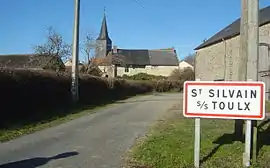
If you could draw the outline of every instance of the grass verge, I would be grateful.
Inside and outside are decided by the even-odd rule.
[[[38,122],[30,122],[18,125],[15,125],[9,128],[5,129],[0,129],[0,142],[4,142],[20,137],[20,136],[29,134],[40,130],[58,125],[66,122],[95,112],[99,109],[107,106],[109,105],[102,105],[104,106],[95,107],[91,107],[85,110],[77,111],[73,113],[65,114],[67,115],[53,117],[49,119],[45,119]]]
[[[152,128],[147,136],[139,140],[131,150],[131,151],[128,155],[128,167],[135,168],[189,168],[193,167],[193,156],[194,134],[194,119],[187,119],[182,116],[181,111],[182,106],[178,105],[169,111],[167,117]],[[234,120],[219,120],[201,119],[201,152],[200,156],[201,162],[201,167],[206,168],[214,167],[229,168],[233,167],[234,168],[242,167],[242,155],[244,151],[244,138],[238,138],[233,135],[234,127]],[[259,152],[257,162],[253,167],[260,168],[268,167],[270,158],[270,125],[268,120],[263,122],[259,123],[258,136],[258,146]]]
[[[268,101],[267,100],[265,104],[266,106],[266,112],[270,112],[270,102]]]

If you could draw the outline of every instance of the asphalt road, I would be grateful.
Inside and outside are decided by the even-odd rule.
[[[122,161],[122,157],[138,137],[146,133],[148,126],[164,114],[168,109],[181,100],[182,95],[178,93],[176,94],[162,94],[142,96],[131,98],[124,101],[120,101],[103,109],[99,109],[96,113],[77,119],[71,121],[52,128],[47,129],[28,135],[19,138],[5,143],[0,143],[0,168],[33,168],[37,167],[46,168],[118,168]]]

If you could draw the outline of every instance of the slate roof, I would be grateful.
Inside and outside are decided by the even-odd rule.
[[[111,40],[108,34],[107,22],[106,21],[106,16],[104,15],[100,31],[98,38],[95,40],[107,40],[111,42]]]
[[[142,49],[143,50],[127,49],[117,49],[117,54],[113,54],[112,57],[112,62],[113,64],[117,64],[120,60],[126,65],[144,65],[163,66],[178,66],[178,59],[175,50],[173,49],[148,50]]]
[[[19,68],[36,68],[41,69],[45,67],[52,59],[58,59],[57,57],[53,56],[49,56],[44,54],[42,55],[32,54],[28,54],[24,55],[20,54],[21,55],[0,55],[0,67]]]
[[[198,50],[214,44],[221,42],[223,38],[225,40],[236,36],[240,34],[240,21],[241,19],[239,18],[231,24],[224,28],[224,29],[217,33],[209,39],[194,49],[194,50]],[[270,23],[270,6],[264,8],[259,11],[259,26],[262,26],[266,24]]]
[[[150,50],[148,51],[149,55],[150,63],[151,65],[168,66],[178,66],[179,59],[178,61],[178,59],[175,51],[169,50]]]
[[[122,58],[125,64],[132,65],[149,65],[150,63],[149,57],[148,50],[134,50],[122,49],[118,49],[118,54],[122,56],[119,57]]]

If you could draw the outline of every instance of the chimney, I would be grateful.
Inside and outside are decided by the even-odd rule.
[[[117,52],[117,46],[115,44],[113,47],[113,54],[116,54]]]

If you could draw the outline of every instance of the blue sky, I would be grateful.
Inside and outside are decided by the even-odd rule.
[[[107,19],[109,34],[114,44],[121,48],[150,49],[175,47],[180,58],[182,58],[192,52],[195,47],[201,43],[203,39],[208,38],[232,22],[240,16],[240,6],[241,0],[143,0],[81,0],[81,7],[80,34],[81,40],[86,32],[99,33],[101,23],[103,15],[104,6],[106,6]],[[0,54],[10,54],[29,53],[33,52],[33,46],[46,42],[46,27],[51,26],[64,37],[67,42],[72,42],[72,37],[74,10],[74,0],[1,0],[0,13]],[[265,7],[270,5],[270,0],[260,0],[260,7]],[[136,3],[137,1],[141,4]]]

